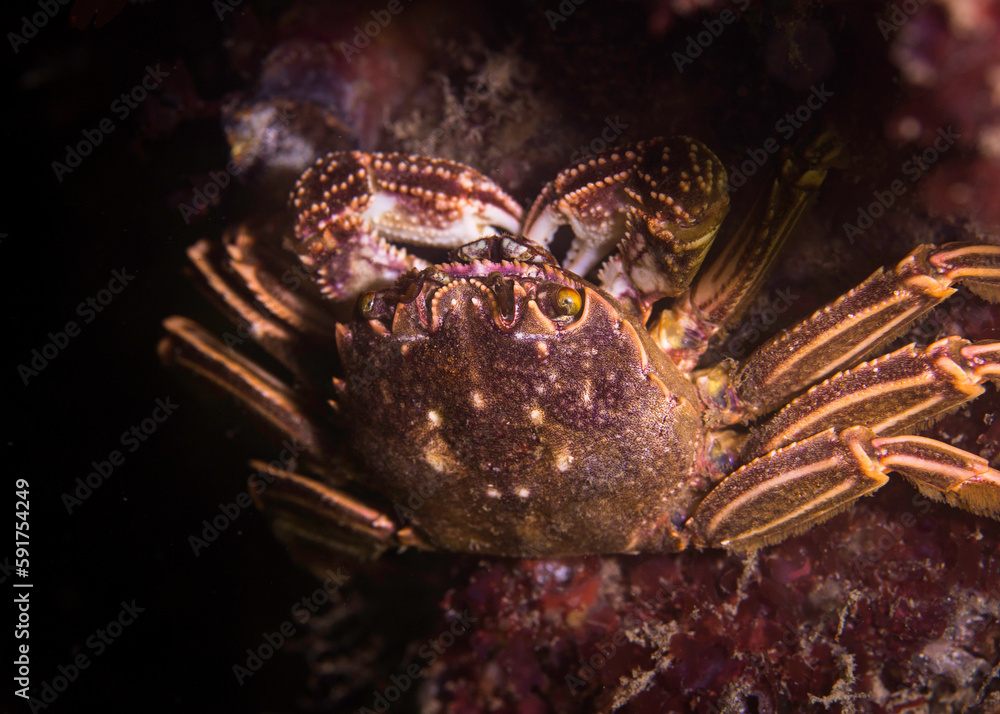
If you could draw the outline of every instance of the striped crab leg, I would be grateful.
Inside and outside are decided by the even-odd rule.
[[[294,258],[255,239],[248,229],[241,226],[224,235],[225,250],[218,243],[202,240],[187,249],[188,256],[201,278],[201,284],[209,298],[237,325],[235,338],[226,340],[239,344],[248,339],[252,339],[280,362],[300,380],[306,380],[310,365],[307,357],[317,349],[328,350],[334,347],[333,334],[336,322],[325,302]]]
[[[760,427],[753,430],[743,448],[744,458],[753,458],[837,425],[856,424],[867,426],[878,436],[890,436],[904,433],[982,395],[986,380],[1000,381],[1000,341],[971,342],[950,336],[923,349],[910,345],[839,374],[810,389],[787,405]]]
[[[843,147],[841,140],[833,133],[824,133],[797,156],[787,151],[779,174],[767,195],[759,200],[727,243],[723,251],[696,277],[689,290],[678,298],[671,308],[662,312],[650,329],[651,336],[679,367],[687,371],[693,369],[711,339],[740,317],[756,297],[783,246],[821,186],[829,169],[834,165]]]
[[[374,559],[388,549],[402,547],[431,548],[408,526],[401,526],[386,512],[351,495],[345,491],[297,474],[270,466],[254,460],[251,464],[269,483],[267,487],[253,492],[254,501],[270,521],[275,534],[292,549],[297,559],[320,573],[329,565],[330,552],[345,553],[364,559]]]
[[[928,245],[919,246],[891,270],[880,269],[860,285],[802,322],[783,332],[748,357],[737,372],[734,382],[746,420],[772,411],[796,393],[832,373],[850,366],[872,353],[955,291],[952,285],[957,282],[992,301],[1000,300],[1000,245],[954,243],[939,247]]]
[[[161,341],[158,349],[161,360],[169,366],[178,365],[203,377],[233,396],[254,414],[263,424],[282,438],[288,438],[304,447],[307,454],[318,464],[327,464],[332,460],[334,450],[320,427],[321,421],[314,417],[321,407],[303,402],[291,388],[272,374],[224,344],[196,323],[186,318],[173,316],[163,322],[168,334]]]
[[[352,152],[334,152],[320,159],[301,176],[290,197],[297,214],[293,247],[305,268],[315,277],[325,295],[335,300],[351,300],[363,292],[387,286],[406,270],[426,268],[427,264],[391,242],[435,248],[456,248],[494,230],[494,226],[517,232],[523,209],[491,180],[471,168],[451,161],[398,154]]]
[[[985,459],[934,440],[912,436],[879,438],[867,427],[855,426],[841,430],[832,428],[769,453],[745,465],[723,480],[700,504],[686,526],[694,532],[697,545],[749,551],[796,534],[844,510],[856,500],[888,482],[887,472],[898,471],[926,495],[984,516],[1000,519],[1000,472],[991,468]]]

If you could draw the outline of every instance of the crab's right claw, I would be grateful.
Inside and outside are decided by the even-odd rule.
[[[301,176],[290,198],[297,213],[294,248],[305,267],[316,277],[324,294],[336,300],[349,300],[364,292],[388,286],[404,271],[427,267],[426,263],[389,242],[436,248],[456,248],[485,234],[495,233],[495,227],[517,232],[523,209],[487,177],[469,167],[450,161],[397,154],[368,154],[354,151],[329,153]]]

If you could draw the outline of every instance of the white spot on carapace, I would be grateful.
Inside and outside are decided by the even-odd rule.
[[[544,359],[548,357],[549,351],[548,343],[541,341],[536,342],[536,350],[539,358]]]
[[[424,457],[427,464],[438,473],[443,473],[445,469],[446,463],[440,452],[429,448],[424,451]]]
[[[427,411],[427,416],[430,422],[435,426],[439,426],[441,423],[441,418],[437,411],[432,410]]]
[[[591,401],[591,382],[588,380],[583,383],[583,390],[581,396],[582,402],[589,404]]]
[[[561,472],[568,470],[574,459],[573,456],[566,452],[561,452],[556,455],[556,463],[557,469]]]
[[[470,396],[472,403],[477,409],[481,409],[485,407],[485,401],[482,396],[479,392],[473,391]]]
[[[543,421],[543,412],[537,408],[533,408],[530,412],[529,416],[533,424],[540,425]]]
[[[488,486],[486,490],[487,496],[491,498],[500,498],[500,492],[496,488],[492,486]]]
[[[522,498],[528,498],[530,495],[530,490],[522,487],[516,491],[516,495]]]

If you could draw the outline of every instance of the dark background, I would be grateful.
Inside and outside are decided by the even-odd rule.
[[[249,457],[275,458],[277,451],[228,399],[212,398],[206,387],[164,368],[155,354],[165,316],[186,314],[222,334],[227,324],[183,277],[187,248],[201,237],[214,238],[253,206],[253,193],[234,182],[205,216],[187,226],[175,206],[198,176],[226,165],[229,149],[214,112],[164,125],[170,109],[152,99],[123,122],[108,109],[112,100],[139,82],[150,64],[188,72],[198,95],[209,104],[249,84],[230,64],[233,13],[220,20],[210,2],[164,0],[127,7],[101,27],[74,28],[70,23],[73,5],[64,6],[16,55],[4,44],[3,166],[6,178],[0,220],[0,242],[9,329],[5,390],[7,481],[24,478],[30,483],[31,681],[34,696],[81,652],[92,662],[46,711],[77,711],[95,703],[110,711],[290,711],[305,688],[307,673],[300,659],[283,651],[241,687],[231,669],[290,617],[291,605],[316,589],[314,578],[293,563],[255,509],[247,510],[196,558],[187,540],[244,491]],[[741,106],[761,99],[744,96],[697,128],[709,136],[726,125],[722,151],[728,162],[765,137],[778,111],[734,121]],[[804,314],[890,258],[881,246],[860,245],[856,269],[836,276],[823,272],[794,278],[817,289],[795,309]],[[502,6],[476,5],[497,39],[516,37],[521,24],[534,28],[528,35],[545,35],[547,3]],[[645,32],[649,26],[648,4],[626,3],[580,10],[579,24],[559,37],[585,43],[589,27],[610,21]],[[65,147],[109,115],[116,128],[78,168],[58,182],[50,163],[65,160]],[[125,462],[70,515],[62,498],[115,448],[125,453]],[[17,371],[72,319],[82,330],[27,386]],[[160,397],[180,406],[133,454],[122,448],[120,435],[149,416]],[[99,656],[85,643],[131,600],[145,611]],[[136,277],[89,325],[77,313],[77,306],[106,286],[117,268]],[[837,72],[868,76],[868,100],[892,84],[888,74],[845,52]],[[746,67],[721,61],[738,55],[736,39],[692,71],[695,78],[745,71]],[[803,88],[761,79],[776,107],[795,107]],[[666,73],[674,72],[667,59],[700,24],[696,18],[657,51]],[[4,17],[0,30],[20,32],[22,14],[38,11],[34,3],[19,3]],[[264,2],[250,5],[262,23],[274,22],[281,8]],[[855,112],[858,133],[880,133],[881,125]],[[625,44],[583,58],[629,51]],[[23,701],[14,699],[13,711],[28,711]],[[624,87],[621,93],[641,95],[640,89]],[[355,2],[362,13],[377,6]],[[874,34],[874,21],[859,33]]]
[[[3,51],[8,85],[4,93],[3,146],[6,175],[0,231],[9,334],[5,390],[7,483],[22,477],[30,482],[31,682],[34,695],[81,651],[93,662],[47,711],[78,711],[97,704],[107,711],[267,711],[287,708],[289,692],[301,690],[303,673],[293,658],[279,656],[241,688],[230,669],[289,616],[292,603],[315,590],[315,580],[289,560],[253,508],[196,558],[187,540],[246,488],[247,459],[261,443],[232,403],[199,398],[199,387],[164,368],[156,354],[163,318],[176,313],[223,325],[182,274],[186,248],[200,237],[217,235],[247,199],[234,184],[207,218],[188,227],[169,198],[190,186],[190,177],[225,166],[228,149],[217,118],[187,122],[166,137],[153,137],[144,105],[123,122],[108,109],[113,99],[142,80],[147,65],[185,63],[204,97],[216,98],[240,86],[241,79],[229,70],[224,43],[228,29],[208,2],[170,2],[128,7],[102,28],[71,28],[68,5],[14,56],[6,42]],[[58,183],[50,165],[107,115],[116,127],[78,168]],[[71,515],[61,497],[115,448],[125,455],[125,463]],[[73,319],[82,332],[25,386],[15,369]],[[151,415],[157,398],[168,398],[180,406],[133,454],[121,446],[120,434]],[[77,305],[107,286],[113,270],[125,268],[136,278],[88,325],[76,314]],[[99,657],[85,642],[132,600],[145,611]],[[20,28],[19,13],[9,13],[2,25],[4,32]],[[13,659],[14,641],[6,636],[5,659]],[[29,711],[22,700],[14,699],[12,711]]]

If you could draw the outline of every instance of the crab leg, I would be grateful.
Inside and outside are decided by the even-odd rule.
[[[256,504],[270,519],[276,535],[295,551],[297,556],[307,562],[318,559],[322,565],[328,562],[324,557],[326,551],[344,552],[362,558],[375,558],[390,547],[409,546],[427,548],[427,544],[408,527],[399,528],[390,516],[341,491],[314,480],[256,461],[250,464],[270,482],[266,487],[252,492]],[[309,555],[319,549],[316,559]]]
[[[455,248],[488,233],[495,233],[494,225],[516,233],[520,223],[522,208],[490,180],[470,167],[449,161],[397,154],[369,154],[358,152],[335,152],[319,160],[301,176],[291,196],[297,214],[295,250],[306,269],[315,275],[324,294],[335,300],[353,299],[364,291],[387,286],[406,270],[426,268],[427,263],[390,244],[389,240],[432,248]]]
[[[671,309],[665,310],[651,328],[651,335],[680,368],[690,371],[694,367],[712,337],[738,318],[756,297],[777,256],[823,182],[843,146],[836,136],[828,133],[813,142],[799,159],[787,155],[767,197],[758,201],[717,258],[695,278],[690,290],[676,300]]]
[[[990,468],[987,460],[930,438],[907,436],[874,439],[872,443],[878,454],[882,466],[905,476],[926,496],[932,499],[946,501],[950,504],[980,515],[1000,519],[1000,472]]]
[[[547,246],[559,225],[570,224],[576,238],[567,255],[564,268],[584,276],[618,245],[620,252],[602,268],[601,284],[617,297],[630,297],[645,311],[658,297],[678,295],[686,289],[702,262],[729,208],[725,170],[720,161],[704,144],[688,137],[659,138],[611,150],[565,171],[545,186],[526,218],[523,233],[529,239]]]
[[[215,244],[203,239],[188,249],[188,256],[208,287],[208,295],[239,325],[237,339],[251,338],[285,366],[300,379],[305,379],[306,365],[303,358],[312,351],[303,348],[305,342],[326,351],[334,349],[333,333],[337,323],[319,302],[320,296],[309,294],[311,286],[301,267],[294,266],[285,272],[283,282],[262,266],[260,248],[243,230],[226,236],[227,256]],[[268,263],[281,266],[281,261]],[[297,293],[285,284],[296,287]]]
[[[988,380],[1000,381],[1000,341],[984,341],[973,343],[951,336],[922,349],[911,345],[837,375],[814,387],[788,404],[765,424],[752,432],[744,447],[744,458],[756,457],[839,424],[857,424],[867,426],[879,437],[903,433],[982,394],[984,389],[981,385]]]
[[[164,326],[170,334],[161,341],[158,349],[161,359],[168,365],[177,364],[206,378],[234,396],[280,436],[289,438],[302,445],[321,465],[332,460],[332,451],[325,442],[321,430],[316,424],[323,421],[310,419],[306,408],[286,385],[253,362],[227,347],[192,320],[175,316],[164,320]]]
[[[361,557],[376,557],[390,546],[427,547],[409,528],[400,529],[386,516],[334,488],[257,461],[251,461],[252,465],[268,485],[261,491],[259,480],[251,490],[255,503],[272,519],[275,532],[307,562],[327,567],[326,551],[331,549]],[[234,396],[277,433],[305,449],[309,466],[337,482],[345,482],[352,477],[350,465],[326,444],[321,431],[286,385],[235,351],[230,350],[195,323],[184,318],[170,317],[164,324],[170,335],[160,342],[159,352],[164,362],[178,364],[208,379]],[[309,557],[316,547],[321,549],[315,558]]]
[[[991,300],[1000,297],[1000,246],[954,243],[939,247],[928,245],[919,246],[890,271],[880,269],[859,286],[797,325],[784,331],[747,358],[736,375],[736,387],[747,418],[771,411],[797,392],[833,372],[855,363],[870,354],[955,291],[950,285],[958,281]]]
[[[985,516],[1000,518],[1000,473],[990,467],[985,459],[935,441],[918,437],[877,438],[867,427],[855,426],[839,431],[833,428],[769,453],[745,465],[723,480],[701,503],[688,523],[699,545],[748,550],[771,544],[804,530],[840,512],[858,498],[879,488],[888,481],[887,471],[897,471],[916,484],[923,493]]]
[[[229,259],[228,265],[238,275],[254,297],[254,304],[260,308],[258,312],[265,311],[300,335],[308,336],[311,340],[333,342],[329,338],[337,322],[331,313],[329,306],[288,251],[274,248],[271,244],[262,244],[253,238],[250,232],[242,227],[223,236]]]

